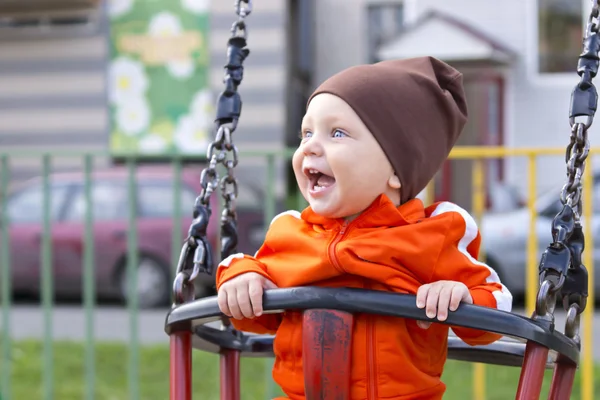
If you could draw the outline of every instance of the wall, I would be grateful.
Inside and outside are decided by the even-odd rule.
[[[60,33],[42,32],[34,36],[15,32],[0,37],[0,148],[4,150],[15,149],[74,149],[81,150],[104,149],[108,147],[108,131],[105,86],[108,26],[106,19],[101,19],[100,24],[90,32],[74,29]],[[248,17],[249,46],[251,53],[245,63],[246,68],[243,82],[239,89],[243,102],[242,116],[234,138],[240,150],[278,149],[283,146],[283,129],[285,118],[285,27],[286,23],[285,2],[278,0],[261,0],[254,3],[253,13]],[[215,95],[222,90],[223,65],[226,61],[226,45],[231,25],[236,19],[233,3],[229,1],[213,0],[211,4],[211,80]],[[29,160],[15,164],[19,176],[29,176],[39,172],[40,160]],[[58,161],[58,168],[75,167],[81,161],[62,159]],[[257,163],[253,160],[241,160],[240,165],[250,172]]]
[[[496,3],[478,0],[450,0],[442,2],[435,0],[405,0],[405,23],[410,23],[429,10],[438,10],[453,16],[487,33],[515,51],[519,55],[514,65],[506,72],[505,119],[505,145],[513,147],[566,146],[569,141],[570,130],[568,118],[571,91],[579,78],[576,73],[577,59],[573,59],[573,73],[544,76],[535,73],[536,41],[536,1],[505,0],[499,8]],[[365,9],[370,1],[362,0],[351,2],[339,0],[325,0],[317,2],[316,35],[319,39],[316,44],[316,67],[315,82],[319,82],[336,72],[351,65],[367,62],[366,23]],[[538,190],[543,191],[562,185],[565,174],[564,157],[543,157],[538,164],[539,177]],[[526,159],[515,159],[506,163],[506,177],[509,183],[515,184],[522,192],[526,194]],[[590,137],[593,146],[598,124],[590,128]],[[587,8],[589,2],[583,1]]]
[[[452,15],[493,36],[512,49],[518,54],[518,58],[506,76],[507,80],[505,102],[505,145],[512,147],[565,147],[569,142],[570,129],[568,118],[571,91],[579,79],[576,73],[577,59],[573,59],[573,72],[565,74],[541,75],[536,73],[537,39],[537,14],[536,1],[506,0],[501,7],[490,7],[489,3],[476,0],[454,0],[443,2],[428,0],[414,1],[414,18],[430,9],[436,9]],[[559,187],[564,183],[565,170],[564,157],[560,156],[542,157],[538,163],[538,191],[545,191]],[[526,160],[521,158],[512,160],[506,163],[507,180],[517,186],[525,195],[527,189]],[[598,127],[591,127],[590,136],[593,142],[593,131]]]
[[[367,31],[368,27],[366,10],[369,4],[397,4],[402,2],[398,0],[356,0],[352,1],[336,0],[317,0],[315,4],[315,63],[314,86],[337,72],[353,65],[368,62],[368,42]]]

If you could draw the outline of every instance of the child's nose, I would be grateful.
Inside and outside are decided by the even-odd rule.
[[[306,156],[311,155],[315,156],[319,156],[323,154],[323,146],[320,139],[317,135],[313,135],[313,136],[307,139],[303,144],[303,152]]]

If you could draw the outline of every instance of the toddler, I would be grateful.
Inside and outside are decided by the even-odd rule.
[[[265,289],[301,286],[349,287],[416,294],[416,307],[425,308],[427,316],[442,321],[463,302],[510,311],[513,297],[501,283],[495,271],[477,259],[481,238],[474,220],[465,210],[449,202],[440,202],[427,207],[415,196],[424,188],[447,158],[466,122],[467,110],[461,73],[431,56],[351,67],[333,76],[320,85],[309,99],[301,130],[301,143],[293,157],[293,166],[298,185],[309,206],[301,212],[287,211],[275,217],[268,230],[264,243],[254,256],[235,254],[223,261],[217,271],[218,300],[221,311],[232,318],[233,325],[240,330],[258,333],[275,333],[273,377],[290,400],[305,399],[302,359],[302,315],[300,311],[288,311],[282,314],[262,314],[262,294]],[[441,399],[446,387],[440,379],[447,356],[448,325],[383,316],[356,314],[352,344],[351,399]],[[453,326],[454,333],[470,345],[487,344],[499,339],[500,335]]]

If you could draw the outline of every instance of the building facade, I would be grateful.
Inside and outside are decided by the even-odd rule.
[[[506,0],[500,8],[479,0],[451,0],[444,2],[429,0],[262,0],[254,2],[254,10],[248,19],[250,56],[246,59],[244,80],[239,90],[243,100],[242,118],[234,139],[241,151],[280,149],[295,145],[305,102],[313,89],[324,79],[349,66],[391,58],[432,55],[454,64],[464,72],[471,116],[460,145],[502,145],[510,147],[566,146],[569,140],[568,114],[571,90],[578,80],[575,70],[590,1],[583,0]],[[93,0],[65,0],[36,4],[29,8],[14,2],[0,7],[0,142],[3,150],[64,149],[108,149],[110,131],[107,105],[106,82],[110,25],[102,6]],[[235,15],[231,1],[214,1],[210,1],[210,82],[215,95],[222,89],[223,65],[226,59],[226,44]],[[454,161],[441,170],[436,194],[469,205],[472,164],[468,161]],[[492,160],[487,164],[488,184],[503,183],[515,186],[524,194],[526,189],[526,159]],[[542,191],[561,185],[565,170],[561,156],[540,158],[538,188]],[[239,170],[244,179],[265,185],[264,159],[247,157],[240,161]],[[24,177],[40,173],[40,158],[20,159],[12,161],[17,174]],[[295,186],[290,171],[280,163],[277,169],[277,183],[288,181],[288,191]],[[73,158],[60,158],[55,161],[56,168],[77,168],[81,161]],[[57,12],[67,14],[62,23],[48,23]],[[68,11],[55,9],[47,4],[72,3]],[[96,165],[109,164],[111,160],[103,160]],[[595,124],[590,136],[593,143]]]
[[[0,7],[0,136],[0,145],[3,151],[20,150],[104,150],[108,148],[110,131],[107,98],[107,73],[109,58],[110,23],[106,3],[89,0],[12,3]],[[253,11],[248,18],[249,46],[251,53],[244,63],[246,67],[243,82],[239,89],[243,103],[242,116],[234,139],[241,151],[282,149],[286,107],[285,101],[286,69],[286,3],[279,0],[262,0],[254,3]],[[227,42],[232,24],[237,18],[232,1],[210,1],[210,85],[215,97],[223,88],[223,66],[227,59]],[[11,160],[15,178],[23,178],[39,174],[42,168],[39,157],[24,158],[20,157]],[[265,162],[259,158],[243,158],[237,169],[249,179],[258,175],[253,172],[257,167],[260,172]],[[80,158],[56,157],[53,167],[57,170],[77,168],[82,164]],[[111,159],[98,159],[96,167],[110,165]]]
[[[471,120],[459,145],[502,145],[510,147],[567,147],[570,133],[569,118],[570,93],[579,79],[576,73],[577,59],[582,49],[582,37],[591,2],[583,0],[508,0],[499,4],[475,0],[451,0],[443,2],[430,0],[358,1],[325,0],[315,2],[315,58],[314,83],[319,82],[337,71],[352,65],[384,59],[431,55],[455,65],[464,73],[471,112]],[[515,186],[525,195],[527,187],[527,159],[513,158],[504,161],[498,160],[488,163],[488,183],[498,182]],[[440,189],[439,195],[469,205],[470,162],[452,161],[452,167],[443,171],[453,187]],[[560,187],[564,181],[565,173],[564,156],[548,156],[538,160],[538,190],[543,191]],[[594,133],[598,126],[591,126],[590,137],[593,146]]]

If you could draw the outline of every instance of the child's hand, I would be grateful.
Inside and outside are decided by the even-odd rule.
[[[254,272],[249,272],[238,276],[226,282],[219,288],[218,295],[218,303],[220,310],[226,315],[238,319],[259,317],[262,313],[262,297],[264,289],[272,289],[277,287],[273,282]]]
[[[433,283],[420,286],[417,292],[416,302],[418,308],[422,308],[426,307],[426,313],[427,317],[432,318],[436,317],[436,312],[438,320],[443,321],[447,318],[448,310],[455,311],[461,302],[473,304],[473,300],[466,285],[460,282],[452,281],[438,281]],[[428,329],[432,322],[421,321],[417,321],[417,325],[424,329]]]

